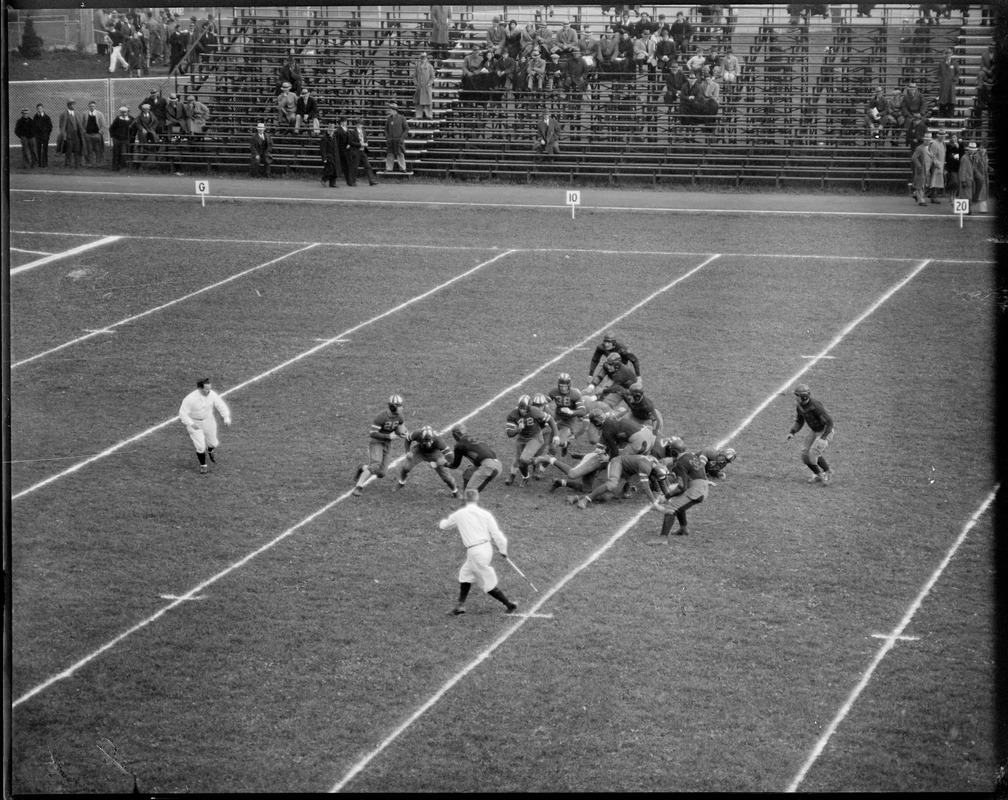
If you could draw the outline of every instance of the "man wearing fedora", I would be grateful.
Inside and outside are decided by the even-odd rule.
[[[65,111],[60,115],[57,140],[57,153],[61,150],[65,155],[65,166],[71,166],[71,156],[75,167],[80,167],[81,155],[83,151],[83,128],[81,120],[74,108],[74,100],[68,100]]]
[[[107,123],[104,114],[97,109],[95,101],[90,101],[88,111],[84,118],[84,156],[87,166],[96,166],[104,163],[104,146]]]
[[[296,102],[296,113],[294,127],[295,133],[299,133],[302,123],[305,127],[306,132],[310,126],[313,134],[318,135],[320,130],[320,125],[318,107],[316,99],[310,94],[310,90],[306,87],[303,87]]]
[[[400,171],[406,172],[405,148],[405,139],[409,132],[409,124],[405,117],[400,113],[396,101],[391,101],[388,106],[389,112],[385,122],[386,148],[386,172],[393,172],[394,162],[399,166]]]
[[[285,81],[281,85],[281,91],[277,98],[278,114],[278,122],[281,127],[295,127],[297,119],[297,98],[292,89],[291,82]]]

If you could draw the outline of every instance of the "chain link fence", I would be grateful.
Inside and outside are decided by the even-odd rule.
[[[47,10],[25,10],[9,9],[8,14],[8,46],[11,50],[20,43],[26,19],[31,17],[36,33],[41,38],[45,49],[80,48],[94,50],[95,36],[92,22],[93,12],[87,9]]]

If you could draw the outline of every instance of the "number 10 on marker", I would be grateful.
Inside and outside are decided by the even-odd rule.
[[[566,191],[566,203],[571,206],[572,219],[575,219],[575,206],[580,205],[580,191]]]

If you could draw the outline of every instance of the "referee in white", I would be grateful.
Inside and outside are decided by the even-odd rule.
[[[214,450],[218,445],[216,420],[213,413],[215,408],[221,416],[226,427],[231,425],[230,410],[221,397],[213,390],[210,379],[205,378],[196,382],[197,389],[185,397],[179,411],[179,418],[184,425],[195,447],[200,466],[200,474],[208,473],[207,455],[211,462],[215,462]]]
[[[473,581],[478,580],[484,591],[504,605],[508,614],[513,613],[518,605],[509,600],[497,586],[498,578],[491,564],[493,553],[493,543],[503,557],[507,559],[507,541],[492,514],[478,506],[479,492],[473,488],[467,488],[464,493],[465,505],[438,523],[441,530],[457,526],[467,552],[466,559],[459,571],[460,590],[458,604],[450,613],[454,615],[465,614],[465,602]]]

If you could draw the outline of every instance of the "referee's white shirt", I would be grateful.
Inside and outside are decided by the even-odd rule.
[[[492,540],[502,554],[507,555],[507,541],[492,514],[474,503],[469,503],[439,522],[439,527],[443,530],[452,527],[458,527],[464,545],[469,548]]]

